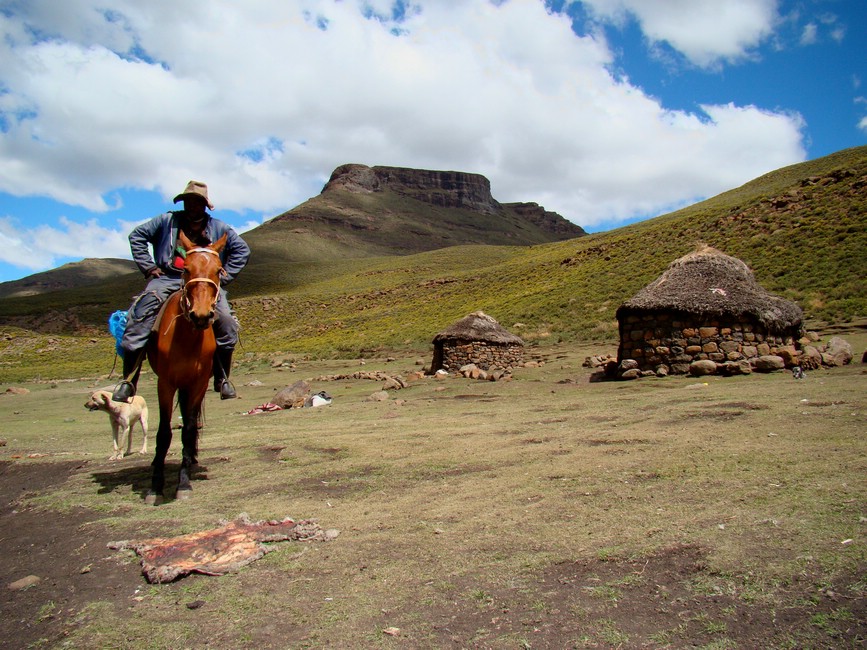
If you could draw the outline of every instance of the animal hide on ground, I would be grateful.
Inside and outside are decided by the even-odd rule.
[[[216,576],[236,571],[277,548],[263,543],[292,540],[299,541],[330,541],[340,534],[335,530],[323,531],[317,523],[307,520],[296,522],[291,519],[251,522],[247,514],[241,514],[237,519],[213,529],[170,538],[156,538],[141,540],[128,540],[108,543],[108,547],[114,549],[131,549],[141,557],[142,571],[149,583],[166,583],[193,572]]]

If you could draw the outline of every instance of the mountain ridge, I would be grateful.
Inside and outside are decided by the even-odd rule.
[[[524,245],[555,241],[587,234],[582,228],[534,203],[500,203],[491,196],[489,179],[479,174],[345,163],[336,168],[318,196],[278,215],[243,235],[253,251],[251,262],[253,269],[274,265],[281,266],[345,258],[408,254],[466,243]],[[0,298],[20,298],[58,291],[83,288],[138,269],[130,260],[92,258],[0,284]],[[297,246],[286,246],[285,239],[297,239]],[[363,195],[380,193],[368,201]]]
[[[263,230],[271,245],[263,260],[249,266],[230,287],[230,296],[243,327],[243,346],[252,353],[286,351],[321,356],[369,355],[380,349],[427,346],[436,333],[467,314],[482,309],[532,345],[553,341],[592,340],[617,340],[616,308],[664,271],[668,264],[704,243],[746,262],[764,289],[800,304],[811,327],[842,324],[867,317],[867,147],[857,147],[771,172],[744,185],[678,211],[602,233],[536,245],[509,246],[465,243],[404,255],[376,251],[374,244],[359,252],[349,224],[329,237],[299,232],[299,221],[278,223]],[[134,273],[97,285],[45,295],[0,300],[0,323],[38,332],[47,312],[72,312],[80,326],[78,335],[105,335],[105,319],[112,310],[126,308],[132,295],[144,286],[140,276]],[[394,192],[349,194],[342,190],[342,202],[349,196],[371,200],[384,196],[386,200],[362,205],[369,209],[419,204]],[[11,364],[22,372],[37,372],[44,359],[24,352]],[[281,245],[308,255],[292,258],[280,257]],[[8,358],[0,339],[0,359]],[[18,329],[10,334],[13,340],[22,335]],[[326,251],[321,257],[313,246]]]

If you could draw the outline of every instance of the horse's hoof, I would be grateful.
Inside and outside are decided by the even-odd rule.
[[[145,497],[144,502],[147,505],[157,506],[162,504],[164,500],[163,495],[152,491],[149,491]]]
[[[175,498],[176,500],[181,501],[190,499],[192,496],[192,489],[180,489],[176,491]]]

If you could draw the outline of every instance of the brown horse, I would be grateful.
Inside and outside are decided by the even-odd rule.
[[[176,392],[182,420],[182,461],[176,495],[177,499],[189,498],[192,491],[190,477],[197,460],[201,406],[208,388],[216,345],[212,326],[215,316],[215,306],[219,295],[222,266],[219,254],[227,242],[226,235],[207,247],[198,247],[186,237],[182,231],[178,233],[178,242],[186,252],[181,289],[167,299],[156,336],[151,338],[147,350],[149,363],[158,378],[159,424],[156,440],[156,453],[153,461],[152,486],[144,502],[155,505],[162,501],[165,481],[164,471],[166,458],[172,439],[171,420]]]

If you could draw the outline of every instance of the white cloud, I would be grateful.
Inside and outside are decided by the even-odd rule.
[[[658,101],[607,72],[613,57],[601,36],[575,36],[568,17],[547,11],[542,1],[418,0],[401,22],[391,22],[389,1],[275,0],[188,0],[178,3],[143,3],[138,0],[31,0],[17,4],[11,16],[0,15],[0,76],[8,92],[0,96],[5,129],[0,129],[0,190],[17,196],[44,195],[98,212],[112,209],[104,197],[119,188],[156,189],[169,201],[191,177],[208,182],[215,207],[275,215],[318,193],[336,166],[349,162],[478,172],[491,179],[494,196],[501,201],[536,201],[586,227],[663,211],[667,207],[726,190],[774,168],[804,159],[800,118],[749,106],[707,106],[695,113],[665,110]],[[629,11],[638,16],[649,39],[667,41],[699,65],[742,57],[772,29],[775,2],[591,0],[599,14]],[[25,25],[51,37],[34,41]],[[67,235],[78,235],[71,223],[66,224]]]
[[[78,259],[86,257],[129,258],[130,254],[127,235],[135,223],[117,221],[114,228],[103,227],[94,219],[80,223],[65,217],[59,217],[58,227],[43,225],[33,228],[21,227],[16,220],[9,217],[0,217],[0,261],[22,268],[37,271],[55,266],[59,261],[71,258]]]
[[[714,67],[723,62],[734,62],[748,57],[753,49],[771,34],[778,19],[777,0],[647,0],[585,0],[599,18],[621,23],[630,15],[635,17],[647,39],[652,43],[666,42],[698,67]]]
[[[249,220],[234,229],[240,234],[242,234],[259,226],[262,225],[263,222],[259,220]]]
[[[811,22],[805,25],[801,33],[800,42],[801,45],[811,45],[817,43],[818,27],[816,24]]]

